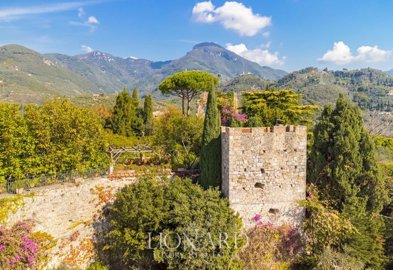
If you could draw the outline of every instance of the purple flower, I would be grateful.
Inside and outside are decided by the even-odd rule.
[[[260,214],[256,214],[252,219],[252,221],[257,222],[259,222],[261,219],[262,218]]]
[[[34,266],[35,264],[35,260],[36,258],[34,256],[30,255],[28,255],[27,258],[29,266]]]
[[[32,239],[27,238],[23,238],[22,240],[25,244],[23,248],[24,251],[29,251],[35,254],[39,253],[38,252],[38,251],[36,243],[31,240]]]
[[[2,244],[0,244],[0,252],[5,249],[5,246]]]
[[[12,259],[10,263],[11,266],[14,266],[15,264],[20,262],[21,260],[20,256],[19,255],[15,255]]]
[[[235,112],[232,108],[228,108],[224,107],[221,110],[221,120],[223,125],[230,125],[232,121],[232,119],[242,122],[248,121],[247,120],[247,115],[245,114]]]

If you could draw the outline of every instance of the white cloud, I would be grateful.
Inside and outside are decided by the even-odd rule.
[[[69,22],[71,25],[80,26],[88,27],[89,28],[91,32],[95,31],[97,27],[100,23],[96,17],[94,16],[89,16],[86,21],[83,22],[79,21],[80,22],[75,21],[71,21]]]
[[[372,46],[362,46],[357,49],[358,57],[357,55],[357,60],[365,62],[379,62],[387,60],[390,56],[391,55],[391,51],[387,51],[382,49],[379,49],[378,46],[370,47]]]
[[[92,48],[86,45],[81,45],[82,50],[86,53],[89,53],[94,51]]]
[[[196,4],[193,8],[192,12],[196,21],[204,23],[211,23],[215,21],[214,13],[214,7],[211,1],[207,1],[205,2],[201,2]]]
[[[344,65],[356,62],[364,62],[368,63],[377,62],[381,62],[386,60],[391,56],[391,51],[389,51],[378,48],[378,46],[370,47],[372,46],[361,46],[356,50],[357,54],[353,55],[349,46],[342,41],[338,41],[340,42],[335,42],[332,49],[327,51],[322,57],[317,60],[332,63],[338,65]]]
[[[0,9],[0,20],[10,20],[19,19],[24,17],[28,15],[42,14],[51,13],[61,12],[76,9],[82,6],[90,5],[95,4],[101,1],[80,1],[78,2],[67,2],[51,4],[31,6],[13,7]]]
[[[79,18],[83,18],[85,14],[84,10],[81,6],[78,10],[78,16]]]
[[[99,24],[99,22],[95,16],[89,16],[87,22],[85,23],[90,24]]]
[[[274,53],[271,52],[267,49],[270,45],[270,43],[262,45],[261,48],[249,49],[248,49],[246,45],[242,43],[238,44],[230,44],[230,43],[226,45],[226,49],[227,49],[249,60],[257,63],[261,65],[283,65],[285,60],[285,56],[280,58],[278,52],[274,52]]]
[[[198,22],[203,23],[212,23],[217,22],[223,25],[227,29],[233,30],[243,36],[254,36],[262,29],[270,25],[271,23],[271,17],[268,17],[253,13],[253,10],[249,7],[247,7],[242,3],[234,1],[227,1],[222,6],[215,8],[211,1],[206,1],[204,2],[199,2],[194,6],[192,11],[194,19]]]
[[[344,42],[340,41],[334,43],[333,48],[332,50],[328,50],[322,57],[318,59],[320,61],[333,63],[337,65],[344,65],[350,63],[354,60],[354,58],[351,52],[351,49]]]
[[[231,51],[239,55],[241,55],[243,53],[248,51],[248,50],[245,44],[242,43],[238,44],[233,44],[229,43],[226,45],[226,49]]]

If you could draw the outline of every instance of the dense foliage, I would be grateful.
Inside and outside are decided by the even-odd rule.
[[[180,111],[175,108],[170,107],[156,120],[153,138],[154,144],[158,147],[163,147],[164,152],[169,156],[173,168],[193,168],[198,164],[201,146],[203,119],[197,116],[191,116],[187,117],[182,115]]]
[[[140,180],[137,184],[124,187],[117,195],[109,216],[110,228],[106,238],[109,257],[112,269],[131,269],[136,266],[149,269],[240,269],[240,263],[235,256],[239,248],[244,244],[244,240],[241,236],[241,220],[230,208],[227,200],[220,197],[219,191],[211,189],[206,190],[186,179],[177,178],[171,181],[146,178]],[[227,236],[225,244],[220,241],[223,233]]]
[[[291,90],[268,90],[266,91],[251,91],[242,93],[243,103],[242,110],[249,118],[247,125],[250,126],[273,126],[279,124],[304,124],[310,121],[310,117],[317,108],[316,106],[310,105],[302,105],[301,100],[302,95],[298,94]]]
[[[225,92],[229,92],[231,91],[236,92],[240,92],[246,90],[244,89],[253,90],[265,90],[269,88],[270,86],[274,85],[274,81],[271,81],[263,79],[253,74],[244,74],[230,80],[230,81],[226,82],[219,86],[220,89]]]
[[[345,243],[346,253],[360,260],[373,269],[381,269],[384,262],[382,230],[383,226],[383,220],[377,216],[387,202],[385,183],[381,177],[376,163],[373,143],[363,126],[362,117],[359,109],[350,104],[344,97],[340,96],[334,109],[326,107],[323,112],[320,122],[316,125],[314,132],[315,140],[311,152],[308,173],[308,179],[319,187],[322,199],[328,199],[334,202],[334,208],[350,220],[358,232],[348,239]]]
[[[202,137],[202,147],[200,163],[201,171],[201,183],[203,187],[208,188],[209,186],[216,187],[220,187],[221,183],[221,139],[220,135],[221,131],[220,124],[221,126],[220,112],[219,112],[216,98],[215,89],[212,88],[209,92],[206,111],[205,115],[203,132]]]
[[[8,197],[2,198],[0,198],[0,225],[4,225],[7,223],[9,216],[17,211],[19,207],[23,205],[24,203],[23,197],[20,195],[17,195]]]
[[[98,169],[106,166],[108,161],[102,127],[98,118],[88,109],[79,108],[71,104],[68,100],[56,99],[47,102],[40,106],[28,105],[21,110],[20,106],[13,104],[0,104],[0,178],[1,186],[4,186],[7,179],[18,179],[43,175],[54,175],[67,172],[85,172],[90,169]]]
[[[160,83],[159,87],[160,91],[164,94],[172,94],[177,96],[182,99],[182,111],[183,115],[189,115],[190,111],[190,103],[195,96],[199,93],[203,91],[208,91],[213,88],[214,89],[217,87],[219,80],[218,78],[204,71],[193,70],[191,71],[183,71],[175,73],[167,77],[164,81]]]
[[[244,270],[269,270],[274,269],[281,270],[290,269],[297,256],[300,255],[302,247],[302,241],[300,233],[297,229],[287,225],[278,226],[271,223],[266,223],[260,220],[258,215],[252,219],[256,222],[256,226],[247,231],[248,239],[248,245],[239,252],[239,256],[244,264]]]
[[[378,136],[374,136],[373,139],[375,143],[375,145],[377,149],[377,159],[382,162],[386,162],[393,161],[393,139],[392,137]]]
[[[138,91],[134,88],[132,97],[126,88],[124,88],[123,91],[118,94],[115,105],[113,109],[112,117],[110,119],[110,125],[113,133],[122,135],[127,136],[137,135],[141,135],[143,131],[143,116],[141,111],[139,107],[139,98]]]
[[[342,253],[342,248],[345,241],[358,232],[347,217],[331,207],[331,202],[321,200],[318,189],[313,185],[309,185],[307,194],[308,195],[306,200],[299,204],[305,208],[307,215],[305,220],[302,225],[303,237],[305,244],[304,249],[306,255],[299,259],[300,262],[307,265],[311,268],[319,264],[319,261],[323,255],[328,249],[338,253]]]
[[[309,179],[321,187],[322,195],[328,196],[338,204],[337,208],[342,210],[346,203],[355,203],[356,199],[365,200],[368,208],[371,212],[380,211],[384,201],[384,183],[379,174],[375,158],[374,145],[363,125],[361,113],[357,107],[353,107],[342,95],[337,101],[335,109],[327,106],[324,110],[320,122],[316,125],[314,133],[315,141],[310,155],[309,172]]]

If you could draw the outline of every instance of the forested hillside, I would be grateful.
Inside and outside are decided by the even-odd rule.
[[[326,69],[322,70],[310,67],[302,70],[293,72],[276,81],[267,81],[254,75],[241,75],[223,84],[220,88],[224,91],[241,91],[270,88],[285,89],[293,89],[297,92],[304,95],[304,100],[313,104],[319,104],[334,103],[340,93],[349,97],[359,104],[362,109],[382,111],[389,111],[393,110],[393,76],[379,70],[369,68],[365,69],[355,70],[330,71]]]

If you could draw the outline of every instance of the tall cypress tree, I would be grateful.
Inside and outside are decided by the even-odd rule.
[[[116,98],[116,102],[113,109],[112,124],[112,129],[115,134],[120,134],[125,136],[129,136],[134,135],[132,128],[132,121],[136,118],[135,107],[134,109],[132,98],[125,87],[122,92],[120,92]]]
[[[145,97],[144,104],[144,119],[145,131],[145,135],[152,135],[153,129],[153,100],[151,95],[149,95]]]
[[[143,109],[139,107],[140,103],[139,94],[138,88],[134,88],[132,93],[132,97],[131,100],[133,109],[135,112],[133,117],[131,121],[131,126],[132,130],[135,135],[143,135],[144,125],[144,120],[143,122],[144,114]]]
[[[221,156],[220,125],[221,124],[220,115],[217,104],[215,89],[212,87],[209,92],[204,122],[204,126],[202,138],[202,148],[200,161],[201,173],[201,184],[204,188],[208,188],[209,186],[216,187],[220,187],[221,183]]]
[[[140,107],[139,106],[140,101],[139,98],[139,92],[137,88],[134,88],[132,94],[132,98],[133,106],[136,108]]]
[[[309,180],[318,186],[323,197],[335,203],[335,208],[347,216],[359,231],[348,241],[346,249],[351,255],[362,260],[373,269],[380,269],[383,262],[383,241],[378,241],[381,237],[382,221],[375,216],[381,211],[386,199],[386,193],[383,180],[379,175],[374,155],[374,147],[364,127],[361,112],[357,107],[351,105],[341,94],[335,108],[325,107],[320,121],[316,126],[314,132],[314,143],[312,147],[308,171]]]

